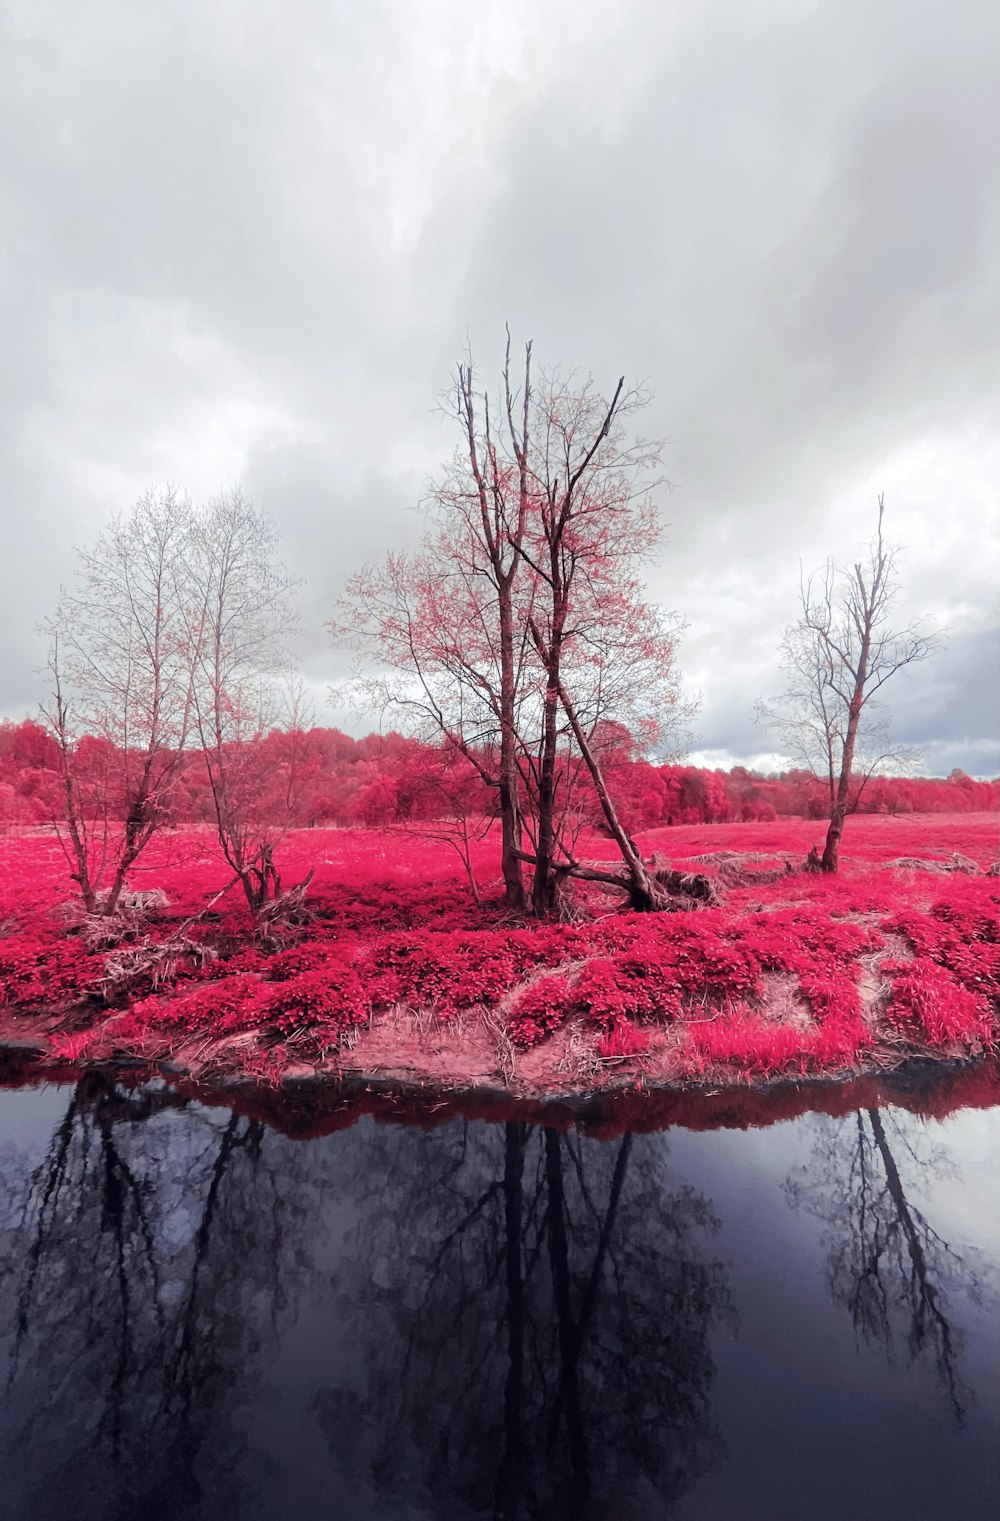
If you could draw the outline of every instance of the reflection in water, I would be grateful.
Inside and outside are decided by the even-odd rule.
[[[932,1182],[955,1174],[954,1164],[944,1148],[932,1144],[925,1133],[911,1125],[904,1129],[891,1111],[861,1110],[834,1126],[819,1124],[810,1161],[795,1171],[784,1185],[791,1200],[825,1221],[824,1241],[828,1256],[828,1279],[834,1300],[848,1309],[858,1338],[882,1349],[891,1361],[898,1341],[904,1342],[910,1360],[924,1359],[932,1364],[958,1423],[964,1418],[967,1395],[960,1372],[961,1332],[952,1323],[951,1301],[959,1297],[977,1305],[983,1299],[986,1270],[974,1248],[953,1249],[934,1228],[916,1201]]]
[[[743,1431],[763,1370],[740,1347],[766,1344],[778,1382],[794,1389],[799,1351],[843,1323],[846,1360],[857,1370],[847,1322],[822,1285],[801,1305],[791,1350],[769,1328],[785,1316],[783,1239],[761,1240],[760,1217],[794,1222],[804,1263],[825,1257],[830,1288],[863,1340],[933,1366],[957,1414],[964,1409],[961,1324],[986,1277],[972,1251],[951,1247],[930,1222],[927,1184],[947,1167],[920,1124],[880,1110],[789,1125],[717,1148],[707,1137],[624,1134],[604,1143],[550,1128],[456,1120],[434,1131],[365,1124],[304,1144],[239,1115],[200,1107],[157,1083],[131,1088],[94,1074],[67,1095],[47,1148],[5,1157],[0,1209],[0,1345],[10,1349],[0,1373],[0,1456],[6,1521],[125,1521],[402,1516],[529,1518],[756,1516]],[[780,1465],[791,1443],[807,1450],[817,1434],[791,1398],[772,1452],[757,1441],[753,1461]],[[724,1269],[710,1193],[746,1203]],[[733,1341],[729,1279],[743,1285],[746,1337]],[[800,1212],[792,1218],[773,1191],[796,1153],[804,1159],[785,1185]],[[704,1193],[674,1176],[671,1151],[686,1155]],[[880,1376],[889,1374],[878,1358],[862,1383],[867,1419]],[[921,1453],[947,1428],[934,1411]],[[915,1405],[897,1416],[908,1437]],[[935,1457],[949,1475],[952,1449]],[[803,1491],[801,1514],[819,1504]]]
[[[717,1224],[703,1196],[670,1181],[664,1138],[626,1136],[608,1145],[510,1123],[502,1127],[462,1124],[432,1136],[387,1132],[371,1137],[357,1185],[368,1203],[337,1279],[362,1325],[365,1361],[363,1407],[347,1382],[320,1392],[315,1405],[334,1445],[343,1449],[345,1432],[354,1432],[354,1478],[430,1502],[458,1502],[476,1513],[512,1517],[667,1515],[674,1498],[720,1456],[721,1444],[710,1417],[709,1394],[714,1370],[707,1333],[728,1304],[723,1269],[703,1248]]]
[[[92,1516],[180,1516],[196,1510],[204,1489],[232,1476],[244,1446],[239,1408],[256,1394],[256,1357],[270,1321],[272,1330],[297,1276],[304,1205],[286,1157],[279,1178],[262,1144],[263,1127],[252,1121],[197,1110],[187,1115],[183,1137],[149,1122],[179,1101],[167,1088],[129,1093],[98,1076],[78,1084],[43,1160],[3,1211],[3,1261],[14,1280],[15,1323],[6,1394],[24,1418],[14,1429],[21,1473],[38,1473],[30,1513],[50,1518]],[[52,1432],[59,1432],[58,1457],[52,1451]]]

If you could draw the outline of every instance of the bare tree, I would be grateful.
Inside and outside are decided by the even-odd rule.
[[[834,1301],[848,1310],[859,1339],[882,1350],[891,1359],[895,1344],[902,1339],[912,1361],[924,1360],[932,1367],[959,1424],[963,1420],[969,1392],[960,1371],[963,1338],[953,1301],[960,1296],[978,1304],[993,1304],[996,1272],[971,1245],[951,1246],[933,1226],[926,1211],[929,1182],[956,1176],[956,1164],[945,1147],[933,1143],[927,1130],[890,1109],[868,1109],[837,1119],[813,1116],[815,1139],[811,1159],[787,1178],[784,1191],[794,1207],[803,1207],[824,1221],[829,1285]]]
[[[236,487],[219,495],[193,520],[188,570],[187,647],[193,673],[193,719],[208,779],[215,827],[222,853],[242,885],[251,913],[256,917],[281,894],[281,882],[274,858],[275,846],[294,821],[294,793],[289,792],[287,777],[276,775],[259,742],[281,721],[292,658],[285,643],[297,622],[289,597],[296,584],[276,559],[277,530]]]
[[[897,551],[883,536],[884,498],[879,495],[877,528],[866,557],[849,568],[836,566],[833,561],[800,582],[800,619],[785,632],[781,659],[790,683],[775,708],[757,705],[757,719],[780,734],[796,758],[829,781],[830,822],[821,864],[824,872],[836,872],[845,819],[869,777],[890,764],[907,765],[913,755],[892,743],[883,722],[869,723],[877,692],[899,671],[936,653],[941,638],[924,630],[919,620],[894,628],[890,617],[897,592]]]
[[[416,556],[393,556],[351,580],[333,632],[358,647],[367,665],[355,689],[369,705],[392,705],[410,715],[414,728],[442,739],[462,754],[498,796],[506,902],[515,911],[525,905],[522,864],[533,867],[532,908],[537,915],[552,911],[558,875],[579,870],[559,832],[570,774],[589,776],[633,887],[650,907],[657,891],[619,821],[590,736],[602,720],[635,721],[643,730],[677,724],[681,714],[674,657],[680,624],[647,605],[635,569],[659,536],[650,494],[657,447],[628,440],[622,422],[646,400],[620,383],[609,403],[588,383],[548,375],[535,387],[528,344],[520,388],[512,382],[509,335],[498,401],[476,391],[472,363],[459,365],[451,407],[463,437],[448,472],[431,494],[432,526]],[[578,749],[586,765],[571,764]]]
[[[115,517],[90,549],[78,550],[76,584],[62,591],[56,614],[45,626],[50,638],[51,696],[41,713],[59,749],[60,783],[57,830],[88,912],[114,913],[135,862],[167,815],[170,794],[178,779],[191,720],[191,675],[185,636],[184,589],[192,514],[188,501],[172,488],[143,495],[128,515]]]
[[[651,495],[660,461],[659,446],[627,436],[625,418],[646,406],[647,396],[619,382],[609,403],[586,381],[582,385],[549,376],[539,401],[538,447],[534,462],[535,496],[522,551],[540,585],[527,625],[545,679],[539,742],[531,769],[537,821],[533,899],[537,914],[553,908],[558,855],[569,872],[582,874],[557,832],[560,740],[563,736],[580,751],[607,827],[621,855],[635,907],[659,907],[661,891],[621,821],[603,771],[594,733],[609,719],[635,729],[648,744],[677,734],[691,712],[680,703],[675,658],[677,639],[683,624],[648,604],[636,571],[659,543],[661,528]]]
[[[789,757],[809,772],[823,779],[827,794],[827,807],[831,818],[836,804],[840,765],[846,737],[845,723],[848,716],[829,684],[827,659],[811,631],[798,623],[787,628],[782,638],[780,664],[789,684],[774,705],[757,702],[752,713],[756,722],[776,734]],[[920,753],[894,739],[888,722],[873,700],[866,704],[858,726],[848,791],[847,814],[856,811],[872,777],[882,774],[906,775],[914,769]]]
[[[521,848],[520,717],[527,680],[527,635],[523,605],[531,593],[521,551],[533,489],[528,467],[532,410],[531,345],[526,345],[520,390],[512,380],[509,333],[499,406],[476,392],[472,360],[459,365],[444,409],[457,422],[462,440],[446,473],[430,496],[431,524],[419,554],[389,556],[381,567],[368,567],[350,581],[331,631],[377,664],[377,675],[367,670],[354,689],[369,706],[392,705],[409,715],[412,727],[428,739],[440,739],[463,756],[497,795],[502,838],[501,859],[507,907],[518,913],[525,905]]]

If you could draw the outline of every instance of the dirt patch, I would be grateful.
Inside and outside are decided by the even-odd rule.
[[[815,1022],[810,1004],[803,994],[797,977],[789,973],[766,971],[761,974],[761,981],[764,991],[762,1003],[768,1022],[803,1032],[813,1028]]]
[[[473,1014],[443,1020],[436,1015],[399,1006],[374,1018],[370,1027],[358,1032],[341,1054],[336,1066],[341,1072],[375,1074],[388,1071],[418,1074],[429,1081],[447,1083],[459,1079],[472,1085],[497,1081],[502,1075],[496,1033],[482,1016]]]

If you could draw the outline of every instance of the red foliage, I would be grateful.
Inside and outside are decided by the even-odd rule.
[[[917,957],[912,962],[887,962],[884,969],[893,976],[892,1003],[894,1017],[905,1026],[912,1026],[927,1043],[935,1047],[989,1040],[995,1031],[995,1021],[985,1000],[971,992],[954,976],[935,962],[925,957]]]
[[[508,1031],[515,1044],[526,1046],[534,1044],[561,1024],[570,1008],[572,996],[566,977],[551,975],[539,979],[521,991],[510,1009],[508,1020]]]
[[[356,740],[338,730],[274,731],[260,742],[259,774],[273,779],[286,795],[292,790],[297,797],[296,816],[303,825],[384,825],[438,818],[444,801],[477,811],[483,807],[482,788],[471,768],[456,779],[451,752],[391,733]],[[623,742],[607,752],[607,777],[630,830],[723,823],[763,823],[800,817],[821,820],[829,807],[823,782],[801,770],[766,777],[737,766],[727,773],[688,766],[656,765],[635,757],[631,735],[622,730]],[[58,756],[53,739],[36,722],[0,722],[0,825],[24,826],[46,822],[58,802]],[[945,779],[873,777],[861,791],[858,814],[900,821],[913,815],[975,813],[1000,807],[1000,784],[976,781],[958,770]],[[212,818],[203,758],[192,753],[171,793],[171,822],[196,826]]]
[[[597,1044],[597,1051],[603,1058],[630,1057],[640,1055],[648,1050],[650,1043],[650,1035],[648,1031],[637,1028],[627,1017],[620,1015],[615,1018],[610,1030],[600,1038]]]
[[[568,1020],[588,1027],[602,1056],[638,1055],[664,1026],[693,1071],[723,1064],[747,1075],[855,1066],[880,1033],[892,1030],[913,1048],[977,1050],[996,1041],[1000,969],[994,881],[984,876],[880,869],[880,863],[904,856],[948,861],[953,850],[985,865],[995,850],[991,817],[854,820],[843,870],[835,880],[799,873],[729,891],[723,907],[685,915],[609,912],[607,898],[591,899],[603,916],[568,925],[505,926],[496,897],[476,908],[462,888],[462,866],[436,839],[365,831],[301,831],[286,842],[290,878],[317,866],[310,902],[317,917],[306,938],[273,955],[248,944],[245,904],[233,891],[193,933],[215,944],[218,960],[180,964],[172,985],[135,990],[128,1010],[104,1012],[91,1034],[62,1041],[66,1060],[92,1052],[163,1052],[183,1037],[252,1034],[251,1053],[289,1038],[311,1054],[335,1046],[345,1032],[397,1003],[433,1010],[444,1020],[481,1007],[503,1018],[516,1045],[534,1045]],[[10,837],[0,887],[0,1001],[10,1014],[96,996],[105,979],[109,950],[88,948],[77,922],[58,908],[66,899],[65,862],[50,835]],[[172,934],[226,883],[206,834],[187,830],[155,839],[132,886],[163,888],[171,906],[142,928],[140,937],[152,945]],[[725,848],[803,856],[816,831],[807,820],[661,831],[642,840],[644,851],[669,846],[673,864],[705,870],[697,856]],[[793,1026],[768,1015],[768,976],[778,973],[804,996],[806,1013]],[[863,1009],[858,978],[880,958],[890,997],[874,1018]],[[477,842],[475,867],[484,885],[497,882],[497,842]],[[913,949],[916,960],[902,959],[885,939],[891,934]],[[580,854],[601,854],[601,841],[581,841]]]
[[[707,1065],[725,1064],[734,1067],[747,1078],[773,1073],[794,1064],[804,1071],[809,1048],[801,1032],[786,1026],[765,1023],[758,1015],[749,1010],[742,1009],[727,1017],[717,1016],[710,1020],[690,1022],[689,1033],[697,1067],[701,1070]]]
[[[572,1007],[594,1023],[612,1025],[631,1014],[653,1015],[656,1011],[655,999],[651,992],[649,979],[641,977],[634,979],[624,975],[615,959],[607,957],[596,957],[584,965],[573,986]]]

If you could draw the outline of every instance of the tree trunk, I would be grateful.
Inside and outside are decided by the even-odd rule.
[[[532,888],[532,907],[535,917],[544,918],[552,915],[556,906],[556,888],[554,870],[555,834],[554,819],[555,811],[558,685],[550,677],[546,689],[543,719],[542,750],[539,769],[536,804],[537,812],[537,830],[534,873]]]
[[[668,896],[659,885],[642,860],[638,850],[621,823],[605,782],[601,768],[565,688],[560,683],[559,692],[560,700],[569,721],[582,756],[592,778],[609,829],[620,851],[628,876],[628,887],[632,909],[639,911],[655,911],[665,907]]]
[[[822,870],[826,873],[836,873],[839,865],[839,848],[848,807],[851,776],[861,714],[866,700],[865,691],[868,680],[868,672],[874,611],[873,603],[875,587],[864,605],[860,646],[853,690],[848,710],[848,721],[841,761],[840,774],[822,861]]]
[[[501,576],[498,585],[500,628],[501,682],[500,703],[500,756],[499,799],[501,822],[501,860],[507,910],[513,913],[522,913],[526,907],[521,858],[521,831],[515,714],[515,682],[513,628],[510,581]]]
[[[824,873],[836,873],[839,868],[839,848],[846,816],[846,809],[835,803],[828,830],[823,854],[821,862],[821,868]]]
[[[91,873],[86,834],[87,824],[78,805],[79,801],[70,768],[71,762],[67,754],[63,753],[60,759],[65,800],[65,822],[72,849],[72,858],[76,869],[70,873],[79,886],[85,909],[89,913],[94,913],[97,905],[97,895]]]
[[[133,804],[125,824],[124,847],[103,910],[106,917],[115,914],[121,893],[125,887],[128,872],[153,833],[153,823],[147,818],[148,794],[145,790]]]
[[[839,849],[848,807],[852,767],[862,706],[865,667],[863,663],[859,668],[860,676],[850,708],[836,796],[834,800],[821,866],[824,873],[836,873],[839,865]]]

